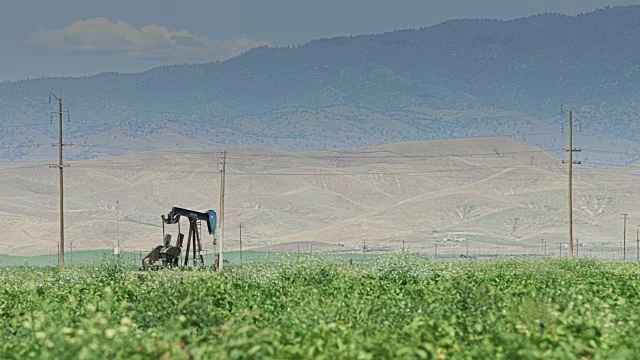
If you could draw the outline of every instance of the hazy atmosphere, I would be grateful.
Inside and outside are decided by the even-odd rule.
[[[107,1],[63,0],[55,1],[3,1],[0,16],[0,359],[239,359],[541,359],[640,359],[640,98],[640,1],[537,0],[364,1],[248,0],[224,1],[113,0]]]
[[[591,2],[484,3],[482,7],[469,3],[406,2],[401,5],[292,2],[212,3],[172,5],[159,2],[109,5],[65,4],[59,16],[20,18],[26,4],[12,6],[2,35],[9,50],[4,70],[38,71],[47,77],[0,83],[0,162],[3,166],[0,193],[7,215],[1,220],[17,242],[0,241],[0,252],[38,256],[57,246],[57,238],[46,238],[58,227],[57,174],[47,167],[57,155],[51,144],[60,140],[58,122],[62,119],[64,151],[68,220],[64,227],[78,249],[89,251],[111,248],[122,235],[124,249],[143,252],[158,241],[159,216],[173,207],[220,209],[222,150],[227,150],[229,172],[227,210],[231,220],[248,226],[244,246],[265,250],[277,244],[303,242],[327,249],[340,245],[355,249],[362,240],[381,249],[399,249],[402,243],[427,252],[441,239],[463,238],[477,247],[511,246],[510,252],[534,251],[543,237],[558,249],[567,241],[566,193],[569,117],[571,111],[574,172],[576,238],[593,243],[616,244],[620,236],[618,214],[639,215],[634,177],[640,174],[640,92],[639,81],[640,5],[594,8],[605,4]],[[178,186],[181,177],[191,178],[187,187]],[[62,96],[62,118],[56,106]],[[59,73],[82,76],[58,78]],[[228,246],[240,247],[235,239]]]
[[[0,56],[0,81],[49,76],[77,76],[109,71],[126,72],[146,70],[159,65],[192,62],[223,61],[255,46],[266,45],[279,46],[300,45],[314,39],[337,36],[379,33],[408,28],[418,28],[457,18],[487,18],[508,19],[547,12],[575,14],[610,5],[640,4],[640,1],[574,0],[541,0],[535,1],[513,0],[402,0],[398,1],[336,0],[314,1],[282,0],[242,0],[238,1],[200,0],[171,1],[167,0],[113,0],[109,1],[61,0],[54,3],[38,0],[4,2],[0,18],[0,45],[3,50]]]

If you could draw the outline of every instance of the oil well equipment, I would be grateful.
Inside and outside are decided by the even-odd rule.
[[[214,245],[217,220],[216,212],[212,210],[201,212],[177,207],[173,207],[171,211],[166,216],[162,214],[163,241],[162,245],[157,246],[147,255],[142,260],[142,270],[162,268],[167,268],[188,267],[190,259],[192,267],[205,267],[204,251],[201,239],[201,225],[202,221],[206,222],[208,233],[214,236]],[[187,218],[189,222],[189,228],[186,246],[186,250],[183,255],[184,237],[180,229],[180,221],[181,217]],[[171,224],[178,224],[178,234],[173,245],[171,234],[167,234],[165,226]],[[218,268],[217,253],[215,264]]]

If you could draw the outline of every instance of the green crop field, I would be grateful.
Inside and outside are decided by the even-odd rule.
[[[221,273],[209,271],[163,271],[143,273],[109,263],[81,268],[71,268],[62,272],[48,267],[6,267],[0,269],[0,359],[240,359],[251,358],[298,359],[637,359],[640,355],[640,266],[628,263],[606,263],[593,260],[500,260],[445,262],[433,263],[414,256],[379,258],[375,263],[350,265],[317,257],[292,258],[277,264],[229,266]]]
[[[251,251],[244,251],[242,259],[239,251],[228,251],[224,253],[224,259],[230,264],[272,264],[287,261],[293,258],[308,257],[309,253],[279,252]],[[31,256],[16,256],[0,254],[0,267],[14,267],[18,266],[27,267],[45,267],[58,266],[57,251],[49,255]],[[94,266],[117,257],[109,250],[93,250],[89,251],[77,251],[72,254],[69,252],[65,252],[65,261],[67,265],[71,264],[79,267]],[[380,257],[387,257],[391,254],[367,254],[366,258],[361,254],[346,254],[324,255],[323,257],[332,261],[349,261],[350,258],[355,263],[372,262]],[[121,252],[120,259],[124,265],[135,268],[140,267],[143,258],[148,252]],[[215,253],[205,253],[205,264],[210,265],[214,263]],[[440,259],[446,259],[449,257],[445,256],[439,256]]]

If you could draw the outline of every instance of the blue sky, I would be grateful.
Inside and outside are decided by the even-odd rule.
[[[484,17],[507,19],[545,12],[557,12],[571,14],[589,11],[609,5],[640,4],[640,0],[613,1],[607,0],[398,0],[391,1],[359,0],[113,0],[106,1],[85,0],[5,0],[0,16],[0,81],[43,76],[79,75],[108,71],[141,71],[158,65],[226,59],[254,46],[266,44],[274,46],[300,44],[316,38],[343,35],[376,33],[406,28],[414,28],[431,25],[453,18]]]

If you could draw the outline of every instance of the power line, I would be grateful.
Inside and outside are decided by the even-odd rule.
[[[607,138],[620,139],[633,141],[638,142],[640,142],[640,138],[624,137],[625,136],[613,135],[602,134],[592,133],[591,134],[585,133],[581,133],[580,136],[589,137],[603,138]]]
[[[23,148],[37,148],[43,146],[43,144],[37,144],[33,145],[20,145],[14,146],[0,147],[0,150],[16,149]]]
[[[228,155],[229,158],[249,161],[253,160],[260,161],[267,159],[270,163],[320,165],[330,161],[335,162],[343,160],[359,159],[372,160],[385,160],[407,158],[426,158],[449,157],[459,157],[468,156],[465,154],[452,154],[416,156],[411,155],[387,156],[369,156],[337,155],[333,156],[327,155],[318,156],[307,153],[291,154],[246,153],[238,153]],[[214,151],[187,149],[166,149],[149,151],[147,154],[132,154],[126,161],[133,161],[143,159],[156,159],[166,161],[159,156],[165,153],[168,155],[172,153],[203,154],[209,155],[222,153],[219,151]],[[589,164],[605,165],[610,167],[633,168],[640,167],[636,165],[626,165],[617,163],[607,162],[589,161]],[[74,146],[93,146],[114,149],[143,150],[149,149],[118,147],[120,146],[79,145]],[[475,153],[469,154],[469,156],[510,155],[516,152],[504,152],[500,153],[487,153],[479,154]],[[390,153],[399,154],[389,151],[379,151],[377,152],[366,152],[366,154],[380,153]],[[432,166],[454,166],[451,164],[429,164]],[[314,162],[305,162],[294,160],[297,159],[309,160]],[[293,161],[281,160],[278,158],[289,158]],[[234,161],[235,164],[251,164]],[[543,150],[532,151],[535,152],[547,152]],[[588,167],[583,167],[583,169],[593,169]],[[390,164],[388,161],[383,164]],[[365,154],[363,151],[361,155]]]
[[[378,171],[370,172],[337,172],[329,173],[307,172],[270,173],[264,172],[227,172],[229,175],[242,176],[325,176],[331,177],[336,176],[361,176],[384,175],[421,175],[442,173],[444,171],[436,171],[429,170],[425,171],[396,171],[382,172]],[[551,179],[544,177],[545,175],[541,173],[516,173],[512,175],[538,175],[542,178],[535,179],[530,176],[524,177],[513,177],[503,176],[498,173],[493,174],[488,174],[487,178],[499,175],[501,176],[495,180],[506,181],[533,181],[558,182],[564,182],[567,180],[557,179]],[[144,172],[172,173],[183,174],[217,174],[220,172],[214,171],[200,171],[178,170],[156,169],[147,169],[140,167],[139,171]],[[624,183],[637,183],[637,179],[624,179],[603,177],[601,178],[588,178],[588,180]],[[428,175],[427,178],[437,178],[458,179],[483,180],[480,175],[475,177],[452,175],[444,176],[432,175]],[[95,168],[118,171],[129,171],[118,166],[108,166],[84,165],[77,164],[76,168]],[[452,170],[448,172],[456,172],[456,170]]]
[[[245,137],[255,138],[278,139],[311,140],[368,140],[377,139],[389,141],[434,141],[423,137],[417,137],[397,136],[393,137],[387,136],[366,136],[368,135],[347,137],[341,136],[326,136],[290,135],[270,135],[250,134],[232,130],[217,132],[220,134],[236,134]],[[459,140],[513,137],[540,135],[560,135],[556,132],[552,133],[535,133],[529,134],[525,133],[517,134],[489,134],[455,139],[449,138],[445,140]],[[135,148],[110,145],[94,144],[89,143],[80,146],[86,147],[107,148],[134,151],[154,151],[154,149],[144,148]],[[640,156],[640,152],[636,153],[627,151],[623,152],[595,149],[589,149],[594,152],[605,153],[635,155]],[[28,126],[37,125],[41,124],[29,124]],[[159,151],[164,149],[155,149]]]
[[[159,151],[157,150],[141,148],[137,148],[123,147],[112,145],[108,145],[88,144],[76,144],[76,146],[83,147],[93,147],[97,148],[116,149],[120,150],[141,151]],[[164,149],[166,150],[161,150],[164,151],[171,151],[171,149]]]
[[[628,165],[609,162],[602,162],[589,160],[588,164],[605,165],[611,168],[624,168],[631,169],[640,170],[640,163],[636,163],[628,164]]]
[[[435,114],[436,118],[416,118],[416,115],[427,115],[420,113],[414,113],[409,120],[405,118],[410,116],[399,114],[384,114],[372,113],[373,116],[365,117],[353,117],[330,111],[330,108],[308,109],[302,109],[302,111],[308,111],[310,116],[317,115],[311,112],[322,114],[330,114],[337,119],[323,118],[319,120],[334,120],[375,121],[422,121],[439,122],[468,121],[468,119],[456,118],[439,118],[439,113],[443,110],[432,110]],[[291,115],[300,116],[300,111],[274,112],[266,112],[238,114],[202,112],[188,112],[172,111],[153,109],[145,109],[124,107],[120,111],[180,115],[193,115],[210,117],[231,118],[272,117]],[[101,106],[81,104],[69,104],[70,106],[82,108],[102,109],[111,112],[114,110],[114,105],[106,106]],[[549,118],[556,114],[551,113],[541,116],[531,115],[523,113],[521,116],[531,116],[541,120]],[[512,118],[518,116],[507,116],[511,113],[496,113],[503,118]],[[472,111],[470,110],[457,111],[456,116],[462,115],[467,111]],[[493,116],[488,121],[495,121]],[[404,117],[405,119],[399,119],[396,117]],[[377,120],[374,116],[380,117]],[[364,109],[361,111],[370,111]]]
[[[384,166],[392,168],[396,170],[409,169],[415,170],[418,167],[454,168],[458,171],[477,171],[490,169],[493,170],[505,170],[517,168],[515,166],[506,166],[496,167],[492,166],[472,165],[437,164],[419,163],[405,164],[407,163],[387,163],[381,162],[379,163],[368,163],[349,167],[356,168],[360,168],[376,166]],[[257,163],[247,162],[239,162],[235,161],[229,165],[234,165],[255,168],[254,167],[271,169],[278,168],[288,168],[293,167],[288,165],[304,165],[299,167],[304,167],[313,166],[334,169],[344,169],[348,166],[329,166],[325,163],[288,162],[275,160],[270,160],[268,165],[261,165]],[[444,169],[442,170],[433,170],[436,171],[453,171],[448,169]],[[551,170],[539,168],[542,171],[548,172]],[[525,166],[528,168],[534,168],[534,166]],[[277,165],[274,167],[274,163]]]
[[[287,159],[283,158],[269,159],[271,158],[258,156],[252,157],[243,157],[235,158],[231,155],[227,157],[235,159],[231,165],[250,167],[260,167],[273,168],[274,164],[280,167],[290,167],[287,165],[295,165],[296,167],[313,166],[319,166],[340,169],[348,166],[353,167],[366,167],[379,165],[392,166],[396,169],[403,166],[413,169],[419,166],[442,167],[446,167],[471,170],[484,168],[499,169],[510,169],[515,167],[515,165],[507,166],[493,166],[463,162],[462,164],[458,163],[437,163],[421,161],[418,159],[412,162],[403,162],[399,159],[389,160],[389,159],[370,157],[371,161],[366,160],[361,162],[352,162],[347,165],[335,165],[341,159],[307,159],[304,157]],[[134,155],[127,158],[122,158],[118,160],[118,164],[128,165],[154,167],[166,167],[193,164],[199,164],[202,162],[196,160],[186,161],[171,157],[169,158],[157,156],[144,156]],[[535,165],[527,164],[515,160],[516,162],[521,163],[520,167],[535,167]],[[104,160],[93,160],[97,163],[104,162]],[[550,169],[539,168],[540,170],[549,171]],[[205,155],[212,155],[208,153]]]
[[[314,172],[304,173],[277,173],[255,172],[228,172],[228,174],[239,175],[252,175],[275,176],[300,176],[307,175],[330,176],[363,175],[389,175],[412,174],[446,173],[449,172],[463,172],[468,173],[472,171],[465,169],[452,169],[448,170],[400,171],[392,171],[382,172],[378,171],[366,172],[345,172],[323,173]],[[214,173],[216,172],[200,171],[186,171],[182,170],[168,171],[164,169],[155,169],[147,170],[147,166],[143,165],[136,166],[144,171],[168,172],[189,173]],[[120,166],[112,166],[88,165],[76,164],[76,168],[98,168],[119,170],[128,170]],[[544,176],[545,174],[533,172],[531,173],[518,173],[515,175],[539,175]],[[475,171],[491,171],[497,169],[487,168],[485,169],[479,169]],[[504,168],[507,170],[512,168]]]
[[[619,151],[612,151],[600,149],[594,149],[586,148],[583,150],[587,150],[591,152],[598,153],[617,154],[631,155],[635,155],[640,156],[640,152],[631,152],[627,151],[623,152]]]
[[[15,166],[0,168],[0,171],[12,171],[20,169],[26,169],[39,168],[43,168],[43,169],[48,165],[42,164],[41,165],[37,165],[19,166]]]
[[[276,135],[248,133],[239,130],[229,129],[218,129],[215,133],[221,135],[240,136],[246,138],[282,140],[305,140],[318,141],[337,140],[364,141],[379,140],[387,143],[392,142],[425,141],[437,140],[424,136],[416,136],[396,135],[392,136],[386,135],[366,135],[366,134],[355,136],[331,136],[327,135],[323,136],[305,135]],[[508,138],[532,136],[551,135],[560,135],[560,132],[526,133],[504,134],[484,134],[469,136],[462,138],[437,138],[441,140],[500,138]],[[170,134],[165,135],[170,137]]]
[[[19,128],[28,127],[46,125],[50,125],[47,123],[43,122],[39,122],[37,123],[33,123],[17,125],[5,126],[0,126],[0,129],[6,129]]]
[[[302,164],[305,166],[295,166],[277,165],[279,166],[242,163],[233,162],[228,165],[253,168],[276,169],[286,169],[295,168],[302,169],[313,166],[328,170],[341,170],[351,168],[367,168],[376,166],[381,167],[384,165],[390,169],[395,171],[408,170],[416,171],[416,168],[423,167],[445,167],[454,169],[442,169],[428,170],[430,172],[466,172],[496,170],[503,170],[516,169],[523,166],[508,166],[502,167],[480,166],[461,166],[437,164],[433,165],[427,164],[416,164],[409,166],[404,166],[398,163],[388,164],[383,163],[377,164],[368,164],[359,166],[345,167],[328,166],[321,164]],[[169,162],[162,164],[147,164],[118,162],[118,165],[84,164],[80,163],[76,164],[77,167],[89,167],[118,168],[125,169],[129,168],[152,169],[161,169],[160,172],[167,168],[184,167],[195,164],[201,164],[198,162]],[[546,172],[551,172],[551,170],[541,168],[539,172],[518,172],[526,174],[536,174]],[[291,162],[290,165],[298,165],[297,163]],[[530,165],[525,168],[535,168]],[[427,170],[421,170],[422,173]]]
[[[433,171],[430,170],[426,171],[415,171],[375,172],[345,172],[323,173],[313,172],[305,173],[277,173],[255,172],[226,172],[230,175],[238,175],[242,176],[246,175],[255,176],[350,176],[373,175],[389,175],[412,174],[440,173],[443,171]],[[165,173],[178,173],[201,174],[216,174],[219,172],[213,171],[196,171],[174,170],[176,171],[161,169],[142,169],[139,171],[149,171]],[[77,164],[76,167],[81,168],[94,168],[118,170],[126,171],[128,169],[117,166],[84,165]],[[530,178],[522,178],[523,181]],[[453,171],[460,171],[458,170],[450,170]]]
[[[397,170],[399,166],[414,169],[418,166],[437,167],[449,167],[459,169],[456,171],[470,171],[490,169],[499,170],[521,168],[534,168],[538,169],[542,172],[548,172],[556,169],[549,168],[537,167],[531,164],[524,164],[509,166],[491,166],[479,164],[478,165],[468,164],[463,165],[457,164],[436,164],[425,162],[404,163],[392,162],[380,162],[384,157],[365,157],[368,159],[379,161],[374,163],[367,162],[358,164],[357,167],[384,166],[392,167]],[[199,161],[192,161],[187,163],[173,159],[166,159],[159,157],[135,157],[122,160],[120,160],[118,165],[107,165],[99,164],[105,160],[98,160],[94,163],[77,163],[80,167],[84,166],[93,167],[97,166],[121,168],[123,166],[150,168],[156,167],[165,168],[200,163]],[[264,165],[260,162],[268,161],[270,163],[282,164],[280,168],[288,168],[284,165],[302,165],[327,167],[333,169],[342,169],[348,167],[332,165],[320,161],[316,162],[297,161],[292,158],[291,160],[269,159],[255,156],[251,158],[245,157],[239,158],[240,161],[235,161],[231,164],[248,167],[258,167],[273,168],[273,165]],[[581,167],[582,171],[590,172],[600,170],[595,168]],[[618,167],[632,170],[636,167],[618,165]],[[432,171],[452,171],[450,170],[429,170]],[[150,161],[156,161],[161,163],[150,163]],[[146,161],[141,164],[140,161]],[[356,166],[352,164],[351,167]]]
[[[340,155],[338,160],[351,159],[377,159],[386,158],[384,159],[393,158],[432,158],[455,157],[491,156],[501,157],[504,155],[525,154],[542,153],[547,153],[550,151],[561,151],[559,150],[530,150],[526,151],[520,151],[500,152],[500,151],[488,153],[470,153],[450,154],[428,155],[407,155],[403,154],[392,156],[378,156],[374,157],[370,156],[363,156],[367,152],[362,152],[358,155],[353,156],[349,155]],[[258,153],[236,153],[229,156],[231,157],[265,155]],[[329,158],[326,156],[315,156],[307,153],[305,156],[310,159],[314,159]],[[291,157],[297,155],[267,155],[271,157]],[[381,151],[385,153],[390,151]]]
[[[30,109],[37,105],[50,105],[47,103],[30,103],[28,104],[22,104],[6,105],[0,106],[0,109],[17,108],[28,108]]]
[[[310,175],[327,176],[370,175],[418,174],[461,172],[469,173],[479,171],[484,172],[494,170],[503,170],[514,169],[516,175],[523,175],[527,174],[536,175],[543,175],[542,171],[551,171],[551,169],[540,169],[542,172],[525,172],[519,171],[514,167],[498,167],[466,166],[462,167],[452,164],[420,164],[426,166],[441,166],[452,167],[456,169],[397,171],[398,167],[394,167],[395,171],[378,171],[331,173],[308,172],[282,173],[247,172],[235,173],[230,173],[236,175],[251,175],[274,176],[306,176]],[[155,171],[150,168],[162,168],[161,172],[172,172],[168,168],[178,165],[170,163],[156,164],[132,164],[130,162],[124,166],[131,168],[143,169],[141,171]],[[122,165],[80,164],[76,166],[85,168],[122,169]],[[365,159],[378,160],[388,157],[379,155],[360,157]],[[597,177],[605,175],[597,174],[588,175],[584,175],[594,180],[600,180]],[[175,172],[188,173],[208,173],[205,171],[189,171],[181,170]],[[284,160],[269,160],[284,163],[289,163],[295,165],[301,164],[295,161],[288,162]],[[267,166],[256,164],[250,164],[247,166],[256,167],[263,167],[272,168],[272,166]],[[259,160],[263,157],[256,157],[257,153],[250,155],[246,153],[244,155],[252,156]],[[387,163],[381,164],[363,164],[367,166],[376,165],[391,165]],[[408,156],[406,154],[401,156],[393,156],[393,158],[403,158]],[[447,156],[451,155],[460,156],[464,156],[464,154],[449,154],[441,156]],[[246,156],[240,158],[240,160],[245,160],[250,159]],[[248,165],[241,161],[236,165]],[[309,165],[317,166],[320,164],[314,163],[309,163]],[[415,164],[409,168],[415,170]],[[36,166],[28,166],[23,168],[38,167]],[[333,156],[331,160],[337,160]],[[336,167],[331,167],[334,169],[340,169]],[[601,180],[606,180],[606,178],[602,178]]]
[[[311,153],[289,154],[242,153],[233,153],[228,155],[228,158],[253,156],[267,157],[271,158],[276,157],[298,158],[303,157],[310,159],[332,159],[336,160],[355,159],[371,159],[408,158],[433,158],[452,157],[487,156],[496,156],[501,157],[505,155],[545,153],[556,151],[562,151],[554,149],[545,150],[512,151],[505,151],[507,152],[496,151],[489,153],[472,153],[429,155],[408,155],[392,152],[388,150],[376,151],[364,151],[360,152],[355,155],[349,154],[342,154],[337,156],[323,155],[314,155]],[[80,144],[75,146],[105,148],[123,150],[133,150],[159,152],[173,152],[178,151],[182,152],[205,153],[210,154],[211,152],[207,151],[184,149],[175,150],[171,149],[157,150],[151,150],[140,148],[135,148],[116,146],[93,144]],[[392,156],[363,156],[366,154],[374,154],[377,153],[390,153],[395,154]],[[341,152],[336,150],[330,151],[324,150],[328,152]],[[348,150],[342,150],[343,153]],[[220,153],[218,150],[216,153]]]

